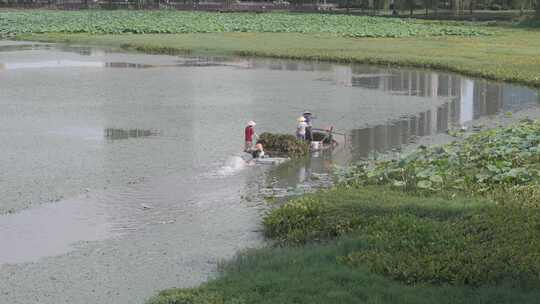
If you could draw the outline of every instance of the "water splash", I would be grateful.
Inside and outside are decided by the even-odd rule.
[[[248,161],[249,161],[246,157],[235,155],[237,156],[232,156],[227,159],[225,163],[222,167],[218,169],[214,176],[230,176],[235,174],[241,171],[247,167],[248,165]]]

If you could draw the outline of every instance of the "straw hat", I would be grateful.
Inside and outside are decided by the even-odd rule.
[[[306,120],[303,116],[299,116],[301,117],[298,117],[297,121],[300,122],[305,122]]]
[[[252,121],[250,121],[246,124],[249,126],[256,126],[256,123],[255,122],[251,120]]]

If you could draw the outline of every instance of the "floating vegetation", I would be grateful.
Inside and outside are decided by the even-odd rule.
[[[257,142],[262,144],[264,148],[269,154],[274,155],[283,155],[295,157],[306,155],[309,151],[309,147],[307,143],[302,141],[297,140],[295,136],[287,134],[274,134],[265,132],[260,135]]]
[[[339,177],[349,185],[389,185],[409,191],[459,191],[476,194],[490,194],[504,190],[523,193],[536,192],[540,183],[540,121],[525,120],[513,126],[488,130],[470,136],[461,141],[456,141],[447,145],[428,148],[421,147],[413,153],[398,160],[384,161],[376,163],[374,167],[364,163],[340,170]]]
[[[318,132],[316,131],[312,133],[313,141],[321,141],[325,144],[329,144],[332,143],[332,137],[327,135],[329,134],[328,133]]]
[[[113,140],[133,138],[142,137],[146,137],[150,136],[157,135],[157,132],[152,130],[136,129],[122,129],[106,128],[104,131],[104,136],[108,139]]]
[[[244,32],[321,33],[327,33],[349,37],[400,37],[423,36],[466,36],[489,35],[489,31],[477,27],[462,25],[454,25],[420,22],[406,19],[318,14],[296,14],[282,13],[260,14],[234,13],[225,14],[204,12],[149,11],[40,11],[33,10],[28,12],[22,11],[10,11],[0,12],[0,37],[18,34],[41,33],[88,33],[92,34],[161,33],[199,33]]]
[[[530,18],[528,19],[527,19],[515,24],[516,27],[529,28],[540,28],[540,19]]]

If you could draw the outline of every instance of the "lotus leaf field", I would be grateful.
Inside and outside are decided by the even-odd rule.
[[[415,152],[398,160],[385,161],[377,163],[374,168],[364,163],[345,169],[341,173],[342,179],[351,185],[388,185],[410,191],[445,192],[461,192],[485,195],[492,195],[506,190],[514,194],[533,195],[536,199],[540,193],[536,193],[540,182],[540,121],[533,121],[525,120],[519,124],[504,128],[497,128],[472,135],[461,141],[457,141],[443,146],[427,148],[422,146]],[[531,198],[525,200],[536,201]]]
[[[431,23],[425,23],[403,19],[316,14],[301,14],[279,13],[259,14],[229,13],[225,14],[200,12],[156,11],[49,11],[39,10],[30,12],[20,11],[8,11],[0,12],[0,36],[37,33],[70,33],[115,34],[133,33],[137,34],[150,33],[209,33],[232,32],[269,32],[300,33],[327,33],[349,37],[401,37],[424,36],[469,36],[488,35],[489,31],[472,26]]]

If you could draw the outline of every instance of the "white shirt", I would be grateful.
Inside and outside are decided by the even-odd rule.
[[[305,135],[306,131],[306,127],[308,126],[306,122],[299,122],[297,126],[297,133],[301,135]]]

